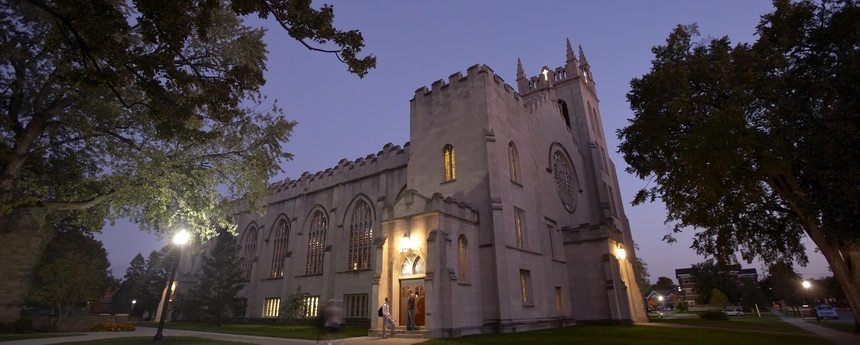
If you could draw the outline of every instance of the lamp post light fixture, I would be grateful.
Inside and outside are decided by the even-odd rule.
[[[618,247],[616,250],[616,255],[618,259],[623,260],[626,258],[626,252],[624,248],[622,247]]]
[[[660,304],[660,310],[665,310],[663,302],[664,301],[664,297],[660,295],[658,295],[658,300]]]
[[[813,307],[813,303],[810,298],[809,291],[810,286],[811,288],[811,284],[810,282],[805,280],[805,281],[802,282],[802,286],[806,289],[807,299],[810,300],[809,303],[809,307],[811,308]]]
[[[162,341],[164,337],[162,333],[170,299],[172,287],[181,256],[181,247],[189,240],[190,235],[186,230],[181,230],[180,232],[174,235],[172,242],[177,245],[175,261],[169,278],[165,293],[157,332],[152,341]]]

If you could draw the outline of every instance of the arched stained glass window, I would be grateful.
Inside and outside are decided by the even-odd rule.
[[[349,255],[348,270],[353,270],[366,269],[370,268],[371,250],[373,237],[372,226],[373,219],[371,209],[367,202],[360,201],[353,211],[352,220],[350,224],[349,245]]]
[[[452,145],[449,144],[444,147],[443,151],[444,161],[444,165],[445,181],[452,181],[456,179],[455,154],[454,149]]]
[[[509,161],[510,167],[511,181],[520,183],[519,174],[519,159],[517,149],[513,141],[509,143]]]
[[[252,226],[248,230],[245,235],[245,238],[242,258],[241,262],[242,268],[242,278],[249,281],[251,277],[252,265],[256,255],[257,229]]]
[[[458,240],[459,254],[459,280],[464,282],[468,282],[469,277],[468,272],[468,243],[465,235],[460,235]]]
[[[306,274],[322,274],[323,272],[325,246],[327,226],[327,220],[322,211],[318,210],[314,214],[308,234],[308,245],[306,269]]]
[[[286,256],[288,248],[289,238],[289,222],[285,219],[280,219],[277,224],[274,235],[273,248],[272,265],[270,277],[275,278],[284,276],[284,268]]]
[[[426,272],[425,264],[421,257],[414,254],[412,254],[405,259],[401,271],[401,275],[411,275],[422,274]]]

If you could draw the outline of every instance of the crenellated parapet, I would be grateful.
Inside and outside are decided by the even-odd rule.
[[[447,84],[442,78],[432,83],[430,88],[423,86],[417,89],[413,98],[410,102],[414,105],[430,101],[434,98],[455,94],[459,92],[468,92],[471,87],[471,83],[482,78],[492,81],[486,85],[494,85],[504,92],[510,95],[516,101],[521,101],[521,97],[519,93],[515,92],[513,87],[505,82],[503,78],[495,74],[489,66],[477,64],[468,68],[465,77],[461,72],[457,72],[449,76]]]
[[[394,169],[404,168],[408,162],[410,142],[406,142],[403,147],[389,143],[385,145],[382,150],[375,154],[371,154],[353,160],[341,159],[336,166],[315,173],[305,172],[297,179],[288,178],[271,184],[270,189],[272,194],[269,198],[270,202],[279,201],[307,193],[311,193],[323,189],[361,179]]]
[[[524,96],[529,96],[533,93],[552,88],[552,86],[563,83],[572,82],[583,82],[593,87],[593,80],[590,74],[590,68],[584,54],[582,47],[579,47],[579,59],[577,59],[568,39],[567,44],[567,60],[565,65],[552,69],[546,66],[542,67],[540,71],[537,75],[527,78],[521,62],[518,58],[517,69],[518,67],[517,78],[518,92]]]

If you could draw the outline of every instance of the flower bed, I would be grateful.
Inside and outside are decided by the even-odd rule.
[[[96,324],[90,328],[90,331],[95,332],[119,332],[134,331],[135,327],[130,323],[99,323],[101,324]]]

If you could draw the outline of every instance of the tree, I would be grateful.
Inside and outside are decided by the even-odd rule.
[[[656,290],[675,290],[675,285],[672,279],[664,276],[660,276],[659,278],[658,276],[657,282],[652,286]]]
[[[188,299],[197,303],[196,308],[201,310],[200,314],[204,319],[200,321],[213,322],[220,327],[223,320],[231,316],[232,312],[241,301],[237,296],[238,292],[244,287],[244,281],[236,244],[235,236],[223,229],[216,240],[211,253],[203,256],[199,279],[186,295]]]
[[[307,308],[308,306],[305,301],[308,294],[301,291],[301,286],[297,286],[296,293],[289,295],[281,307],[279,314],[279,319],[285,322],[289,321],[295,329],[297,319],[304,318],[307,314]]]
[[[166,245],[158,251],[152,251],[147,258],[145,268],[145,272],[140,282],[135,288],[139,294],[138,301],[135,307],[140,311],[142,317],[145,315],[153,316],[157,309],[163,293],[168,281],[169,275],[173,266],[173,255],[168,255],[170,252],[170,246]]]
[[[747,309],[754,310],[758,305],[762,308],[767,307],[767,302],[764,294],[758,281],[748,277],[742,279],[742,290],[741,305]]]
[[[774,12],[763,16],[757,30],[759,39],[753,44],[732,45],[727,37],[693,42],[699,33],[695,25],[677,27],[669,36],[666,45],[652,48],[655,55],[650,72],[633,80],[627,97],[634,115],[628,126],[619,130],[620,150],[629,166],[627,171],[654,182],[653,186],[639,191],[633,204],[662,199],[668,210],[667,222],[674,223],[676,233],[690,227],[697,231],[693,246],[699,253],[716,257],[719,262],[731,263],[737,251],[748,263],[757,256],[766,262],[808,262],[802,240],[806,234],[823,254],[844,290],[856,320],[860,320],[860,253],[860,141],[860,43],[860,9],[856,0],[826,1],[821,2],[776,0]]]
[[[91,233],[84,232],[79,229],[72,228],[61,231],[47,246],[47,250],[36,270],[37,272],[29,294],[31,299],[35,301],[52,305],[58,310],[58,328],[60,329],[73,308],[85,306],[87,302],[93,302],[99,297],[103,295],[111,281],[110,264],[107,258],[107,253],[100,242],[93,237]]]
[[[647,264],[641,258],[637,258],[638,272],[639,277],[638,278],[638,282],[640,291],[644,292],[650,290],[652,286],[650,282],[650,274],[648,271]]]
[[[143,281],[146,275],[146,261],[140,253],[132,259],[125,275],[119,285],[119,289],[114,295],[112,301],[112,309],[114,313],[128,313],[133,316],[140,315],[143,309],[142,298],[144,297],[142,293]],[[135,302],[133,306],[131,301],[141,302],[140,306]]]
[[[244,16],[272,17],[295,40],[311,50],[332,54],[346,64],[348,71],[362,77],[377,64],[374,56],[357,57],[364,45],[362,34],[355,30],[341,31],[333,26],[333,7],[311,8],[311,0],[144,0],[134,1],[94,0],[90,1],[0,0],[0,147],[0,243],[16,237],[37,245],[27,256],[0,254],[0,266],[13,267],[9,276],[29,282],[29,273],[53,233],[40,219],[52,212],[71,212],[91,229],[101,229],[105,219],[127,218],[162,237],[180,224],[202,241],[215,235],[212,225],[232,229],[233,201],[243,197],[253,211],[260,208],[259,200],[268,194],[268,179],[281,171],[280,162],[293,157],[282,149],[296,123],[285,119],[282,110],[274,103],[268,105],[259,88],[264,84],[265,58],[264,29],[248,27],[241,22]],[[10,301],[0,306],[0,322],[17,319],[26,292],[14,288],[20,284],[5,284],[0,293]]]
[[[766,294],[768,298],[774,299],[781,302],[781,306],[785,307],[786,302],[796,310],[797,305],[802,305],[801,276],[795,272],[793,266],[789,263],[779,262],[770,265],[768,268],[768,275],[761,283],[762,289]]]
[[[730,303],[728,298],[723,292],[715,288],[710,290],[709,297],[707,304],[712,306],[716,306],[720,308],[723,308]]]
[[[713,290],[719,290],[727,299],[729,303],[738,303],[741,298],[741,293],[740,289],[725,269],[717,265],[712,261],[708,260],[691,266],[691,274],[695,281],[695,289],[698,294],[696,302],[702,304],[710,304]]]

